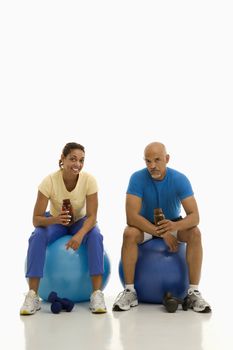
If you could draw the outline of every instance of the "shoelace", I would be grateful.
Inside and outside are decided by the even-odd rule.
[[[98,292],[96,293],[95,294],[95,300],[98,306],[99,305],[104,305],[104,301],[103,294],[102,292]]]
[[[197,290],[191,290],[187,292],[189,293],[187,294],[191,295],[194,294],[196,296],[201,296],[201,293]]]
[[[24,302],[24,305],[28,307],[29,305],[30,307],[30,305],[33,301],[34,298],[30,295],[27,295]]]
[[[125,295],[127,292],[128,291],[124,290],[123,291],[119,293],[116,299],[115,303],[116,303],[120,300],[121,296]]]
[[[119,301],[121,297],[127,297],[127,293],[134,293],[129,290],[125,290],[127,289],[124,290],[118,294],[118,295],[114,304],[115,304]]]
[[[203,307],[206,303],[207,305],[207,303],[204,299],[199,291],[194,290],[188,293],[190,295],[194,294],[198,299],[193,302],[197,302],[200,304],[198,305],[203,305]]]

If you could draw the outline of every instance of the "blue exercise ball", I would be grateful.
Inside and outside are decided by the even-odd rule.
[[[163,300],[163,297],[166,292],[170,292],[175,296],[179,298],[184,298],[187,292],[189,283],[188,272],[186,261],[186,243],[179,243],[178,251],[174,253],[168,251],[169,249],[163,239],[158,238],[156,239],[149,240],[144,243],[139,245],[139,253],[135,273],[135,288],[140,302],[160,304]],[[119,274],[122,285],[124,286],[124,278],[122,264],[120,260],[119,267]]]
[[[60,298],[67,298],[75,302],[81,302],[88,301],[92,292],[92,287],[91,278],[89,274],[87,250],[85,246],[81,244],[77,251],[70,249],[66,250],[65,246],[72,236],[67,235],[60,238],[48,246],[46,250],[46,256],[44,270],[44,275],[41,279],[38,294],[43,300],[47,300],[51,291],[55,291]],[[106,252],[104,252],[104,264],[103,287],[104,289],[107,284],[110,276],[110,261]]]

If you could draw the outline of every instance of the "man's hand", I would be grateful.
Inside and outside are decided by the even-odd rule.
[[[162,237],[167,245],[168,245],[170,252],[177,252],[178,248],[178,242],[177,238],[172,235],[171,232],[166,232],[166,233],[162,235]]]
[[[155,227],[155,234],[159,236],[163,235],[167,232],[172,232],[177,231],[177,222],[170,221],[170,220],[165,219],[160,221],[159,222]]]

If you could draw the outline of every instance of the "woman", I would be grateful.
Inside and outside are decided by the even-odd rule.
[[[40,309],[40,300],[37,294],[41,277],[43,277],[43,271],[45,259],[46,247],[59,238],[65,235],[73,235],[66,245],[66,249],[70,249],[77,250],[81,243],[87,246],[89,266],[89,270],[92,280],[93,292],[90,299],[90,308],[93,313],[102,313],[106,312],[106,308],[104,300],[104,296],[101,290],[103,271],[103,238],[96,223],[98,202],[97,191],[97,184],[95,178],[87,172],[81,171],[84,165],[85,151],[83,145],[72,142],[66,144],[63,150],[59,164],[60,170],[48,175],[41,183],[38,188],[38,194],[33,213],[33,223],[35,230],[30,237],[27,258],[27,267],[26,276],[29,282],[29,290],[27,294],[23,305],[20,310],[20,315],[29,315],[33,314]],[[69,199],[71,203],[73,211],[72,217],[69,211],[62,206],[64,199]],[[47,206],[50,201],[50,216],[46,215]]]

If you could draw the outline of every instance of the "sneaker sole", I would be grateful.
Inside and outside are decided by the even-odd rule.
[[[195,307],[192,307],[193,311],[200,313],[210,313],[212,311],[210,307],[208,306],[206,307],[204,307],[206,308],[202,310],[198,309],[195,309]]]
[[[21,310],[23,311],[20,311],[20,315],[27,316],[35,314],[36,310],[35,312],[31,312],[31,313],[25,310]]]
[[[36,313],[36,311],[38,311],[42,308],[41,307],[37,308],[34,312],[30,312],[27,310],[22,310],[20,311],[20,315],[27,316],[28,315],[32,315]]]
[[[126,311],[130,310],[131,307],[135,307],[138,306],[138,301],[136,301],[132,303],[127,307],[125,308],[118,306],[120,305],[114,305],[112,310],[115,311]]]
[[[108,310],[104,309],[98,308],[100,309],[90,309],[93,314],[98,314],[107,313],[107,311]]]

